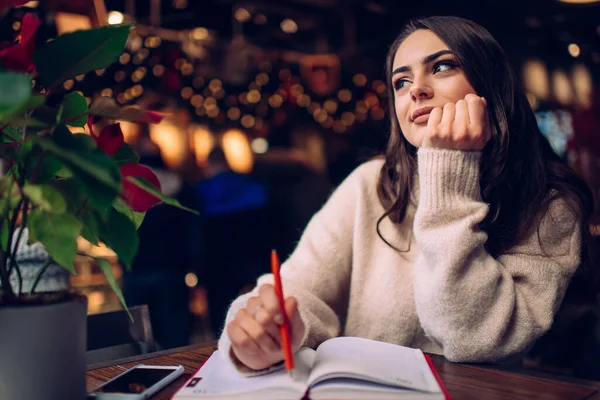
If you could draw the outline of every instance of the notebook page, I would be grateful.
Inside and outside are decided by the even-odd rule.
[[[223,397],[234,398],[236,394],[241,398],[247,399],[250,393],[260,393],[260,398],[276,398],[280,399],[287,398],[296,400],[304,394],[310,369],[315,357],[315,352],[311,349],[303,348],[296,353],[294,359],[294,379],[283,369],[264,375],[252,377],[246,377],[238,373],[232,365],[222,358],[217,349],[204,365],[193,377],[201,379],[191,387],[193,380],[179,391],[174,399],[182,398],[186,399],[219,398]]]
[[[423,355],[420,350],[367,339],[348,337],[341,337],[328,340],[319,346],[313,367],[308,380],[310,387],[329,378],[348,378],[363,379],[378,383],[430,392],[442,392]]]

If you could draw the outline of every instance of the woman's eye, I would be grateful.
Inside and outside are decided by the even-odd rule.
[[[394,83],[393,85],[395,90],[397,91],[406,86],[407,82],[407,80],[405,79],[397,79]]]
[[[434,71],[435,73],[439,72],[442,72],[453,69],[457,66],[452,62],[448,61],[443,61],[445,62],[440,62],[434,65]]]

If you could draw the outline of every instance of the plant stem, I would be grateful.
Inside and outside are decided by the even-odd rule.
[[[12,270],[15,269],[18,277],[19,286],[18,287],[18,295],[20,296],[22,292],[22,277],[20,269],[17,263],[17,254],[23,232],[26,227],[28,214],[27,210],[29,206],[29,199],[24,199],[22,209],[23,209],[22,214],[21,228],[18,235],[13,248],[12,255],[10,258],[11,261],[9,271],[9,277]]]
[[[4,261],[4,250],[0,247],[0,278],[2,285],[2,294],[6,296],[10,300],[14,299],[15,295],[9,280],[9,276],[6,269],[6,264]]]
[[[3,258],[4,265],[8,265],[8,261],[12,248],[12,240],[14,233],[20,209],[23,203],[23,200],[21,200],[13,212],[13,216],[10,222],[9,229],[8,228],[7,248]]]
[[[42,276],[48,267],[51,261],[51,257],[48,257],[44,263],[40,268],[36,276],[30,292],[30,294],[34,294],[34,292]]]

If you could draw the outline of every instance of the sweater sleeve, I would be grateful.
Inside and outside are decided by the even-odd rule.
[[[478,227],[488,213],[488,205],[481,200],[479,181],[479,164],[481,153],[436,149],[420,149],[418,155],[420,186],[419,206],[415,215],[414,234],[421,253],[414,268],[415,304],[423,329],[430,338],[442,347],[445,357],[455,362],[474,362],[497,361],[521,354],[550,328],[571,277],[579,265],[581,240],[578,220],[562,199],[554,200],[539,222],[534,227],[526,238],[496,259],[490,256],[484,248],[488,235]]]
[[[381,163],[369,162],[358,168],[337,188],[320,211],[315,214],[307,226],[294,252],[282,266],[281,273],[284,295],[297,297],[300,316],[307,327],[301,345],[314,348],[327,339],[338,336],[341,330],[341,321],[347,312],[352,258],[352,248],[356,209],[366,181],[365,176],[379,167]],[[226,319],[226,325],[234,319],[238,311],[245,307],[249,298],[256,295],[260,285],[273,282],[272,273],[259,277],[256,288],[251,292],[235,300],[228,311]],[[225,330],[219,340],[220,353],[228,356],[231,362],[231,344]],[[238,371],[247,374],[255,374],[271,371],[252,371],[243,366],[235,365]]]

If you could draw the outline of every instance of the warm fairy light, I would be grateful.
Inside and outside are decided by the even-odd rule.
[[[170,122],[165,120],[158,124],[149,124],[150,138],[160,149],[160,152],[165,163],[169,167],[175,168],[181,166],[185,160],[186,155],[189,149],[189,144],[187,139],[187,135],[183,132],[177,126]]]
[[[527,91],[533,93],[539,100],[545,100],[549,98],[550,93],[550,89],[548,73],[546,65],[541,60],[533,59],[526,62],[523,67],[523,79],[524,85]]]
[[[185,283],[188,287],[192,288],[197,286],[198,282],[198,280],[197,276],[193,273],[190,272],[185,275]]]
[[[261,72],[256,77],[255,82],[260,85],[262,86],[266,85],[269,81],[269,78],[267,73]]]
[[[593,81],[591,73],[587,66],[583,64],[578,64],[573,67],[571,74],[571,80],[572,80],[576,98],[579,103],[586,108],[590,108],[592,101],[592,95]]]
[[[63,83],[63,87],[67,90],[71,90],[72,89],[74,85],[74,81],[71,79],[69,80],[68,80]]]
[[[106,69],[99,69],[95,71],[96,75],[100,77],[101,76],[103,76],[104,72],[105,74]]]
[[[265,15],[258,13],[260,14],[256,14],[253,19],[253,22],[258,25],[263,25],[267,23],[267,19]]]
[[[220,89],[213,94],[215,98],[220,100],[221,99],[224,97],[225,97],[226,92],[222,89]]]
[[[346,131],[347,127],[339,120],[335,120],[333,124],[333,128],[334,132],[339,133],[343,133]]]
[[[194,70],[194,68],[192,64],[190,63],[186,63],[182,66],[181,71],[182,75],[187,76],[189,76],[193,74]]]
[[[243,92],[239,94],[238,99],[241,104],[246,105],[248,104],[247,94],[248,94],[247,92]]]
[[[580,54],[581,53],[580,48],[577,44],[573,43],[572,43],[568,45],[568,51],[569,53],[572,57],[577,58]]]
[[[204,40],[208,38],[209,34],[208,30],[203,27],[199,27],[194,29],[190,32],[190,35],[191,39],[196,40]]]
[[[237,21],[242,22],[246,22],[250,20],[251,16],[250,12],[244,8],[238,8],[235,12],[234,16]]]
[[[571,4],[591,4],[599,2],[600,0],[558,0],[559,2]]]
[[[289,69],[283,69],[279,72],[278,76],[281,81],[286,81],[290,79],[291,79],[292,75]]]
[[[573,93],[571,83],[568,77],[564,71],[560,70],[555,70],[552,75],[552,87],[554,94],[554,96],[558,102],[564,105],[568,105],[572,103],[573,97]]]
[[[255,124],[255,118],[251,115],[247,114],[243,116],[240,121],[243,127],[248,129],[252,128]]]
[[[237,120],[240,118],[241,114],[241,113],[240,109],[236,107],[231,107],[227,112],[227,117],[232,120]]]
[[[313,117],[316,122],[321,123],[325,122],[327,119],[328,115],[326,111],[322,109],[318,109],[313,115]]]
[[[298,26],[296,22],[291,19],[285,19],[280,23],[280,28],[286,33],[293,33],[297,32],[298,28]]]
[[[190,99],[193,94],[193,89],[190,87],[183,87],[181,91],[181,96],[182,98],[187,100]]]
[[[190,104],[195,107],[203,106],[204,98],[202,95],[196,94],[191,97]]]
[[[327,117],[327,119],[323,122],[321,124],[322,127],[327,128],[327,129],[332,127],[334,122],[332,117]]]
[[[206,109],[203,107],[198,107],[195,109],[195,113],[196,115],[201,117],[206,115]]]
[[[121,12],[115,11],[110,11],[108,15],[108,24],[113,25],[115,25],[122,24],[124,20],[124,16]]]
[[[126,76],[125,72],[123,71],[119,71],[115,73],[115,80],[116,82],[120,82],[124,80]]]
[[[220,109],[216,106],[210,109],[207,109],[206,114],[208,116],[211,118],[215,118],[219,116],[220,112]]]
[[[212,79],[209,83],[208,88],[209,86],[210,91],[214,92],[213,93],[218,91],[222,89],[222,82],[218,79]]]
[[[201,76],[196,76],[193,81],[193,86],[198,89],[199,88],[201,88],[205,83],[205,81],[203,77]]]
[[[134,144],[138,140],[140,132],[138,124],[126,121],[119,121],[121,129],[122,130],[125,142],[129,144]]]
[[[381,95],[384,93],[385,93],[386,88],[386,84],[383,82],[379,80],[375,80],[372,84],[372,88],[377,94]]]
[[[228,164],[232,170],[241,173],[248,173],[252,170],[254,161],[252,152],[247,138],[242,131],[235,129],[226,131],[222,138],[222,145]]]
[[[163,75],[165,71],[165,67],[164,66],[159,64],[160,65],[155,65],[153,68],[153,75],[157,77],[159,77]]]
[[[356,86],[360,87],[364,87],[366,85],[367,81],[367,79],[365,75],[361,73],[360,73],[353,75],[353,82]]]
[[[263,138],[256,138],[252,140],[251,144],[251,148],[253,152],[259,154],[263,154],[267,152],[269,148],[269,144],[267,140]]]
[[[179,70],[186,62],[186,60],[182,58],[177,58],[175,62],[175,68]]]
[[[131,91],[134,97],[138,97],[142,95],[143,93],[143,87],[139,84],[135,84],[131,89]]]
[[[338,104],[335,100],[330,99],[326,100],[323,106],[324,110],[330,114],[334,114],[337,110],[338,106]]]
[[[192,132],[191,136],[192,140],[192,144],[197,165],[201,166],[205,166],[207,162],[208,156],[213,148],[214,148],[215,142],[214,136],[211,133],[206,127],[202,126],[196,126],[192,128]]]
[[[314,112],[315,112],[321,108],[318,102],[312,102],[307,108],[307,109],[310,114],[314,114]]]
[[[102,96],[112,97],[113,95],[113,90],[110,88],[106,88],[102,90],[101,95]]]
[[[379,100],[377,96],[373,93],[370,92],[365,95],[365,101],[370,108],[377,107],[379,104]]]
[[[117,97],[117,100],[120,104],[124,104],[127,100],[124,93],[120,93]]]
[[[355,116],[353,113],[349,112],[343,112],[342,115],[341,120],[344,125],[349,126],[353,124],[355,120]]]
[[[382,108],[376,107],[371,109],[371,117],[375,120],[380,120],[384,118],[385,114],[384,110]]]
[[[302,94],[297,98],[297,102],[298,106],[303,107],[308,107],[310,104],[311,100],[310,96],[306,95],[307,94]]]
[[[270,96],[269,101],[269,105],[274,108],[277,108],[281,106],[283,101],[283,100],[282,96],[278,94],[273,94],[275,95]]]
[[[161,46],[162,40],[160,37],[156,36],[150,36],[145,39],[144,44],[147,48],[157,48]]]
[[[356,102],[356,111],[359,113],[367,113],[369,108],[368,104],[365,101],[361,100]]]
[[[348,103],[352,98],[352,94],[350,90],[346,89],[343,89],[339,91],[337,96],[340,101],[344,103]]]
[[[247,101],[250,103],[257,103],[260,101],[261,97],[261,95],[259,91],[255,90],[250,90],[247,95]]]
[[[299,84],[295,84],[291,86],[290,91],[290,92],[292,96],[296,97],[304,93],[304,88]]]

